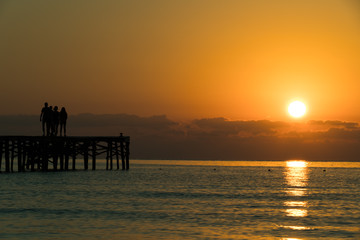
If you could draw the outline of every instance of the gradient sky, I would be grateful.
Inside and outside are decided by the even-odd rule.
[[[164,114],[173,119],[183,119],[221,117],[237,120],[253,120],[291,121],[285,108],[293,100],[302,100],[308,106],[308,113],[304,119],[354,121],[360,121],[360,3],[354,0],[302,0],[200,1],[166,1],[74,0],[59,1],[37,0],[1,0],[0,5],[0,114],[39,114],[44,101],[60,106],[66,106],[70,114],[87,113],[104,114],[126,113],[147,116]]]

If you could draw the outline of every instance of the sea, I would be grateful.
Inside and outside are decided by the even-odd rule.
[[[130,167],[129,171],[115,170],[107,171],[104,164],[94,171],[90,170],[60,171],[52,172],[0,173],[0,239],[220,239],[285,239],[289,240],[312,239],[360,239],[360,162],[314,162],[302,160],[274,161],[206,161],[130,160]]]

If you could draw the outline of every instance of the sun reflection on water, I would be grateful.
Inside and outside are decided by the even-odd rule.
[[[308,173],[307,162],[303,161],[287,161],[286,164],[286,169],[285,176],[287,183],[287,184],[290,188],[299,187],[306,187],[307,185],[308,177]],[[297,190],[299,189],[294,189]]]
[[[286,209],[287,216],[294,217],[306,217],[307,215],[308,214],[306,209]]]
[[[296,207],[307,207],[307,202],[305,201],[285,201],[284,204],[285,206]]]
[[[308,176],[308,170],[307,165],[308,165],[306,161],[292,160],[294,161],[288,161],[286,162],[286,166],[285,177],[287,188],[285,188],[285,192],[290,196],[296,196],[294,197],[304,196],[307,194]],[[283,205],[292,207],[296,206],[301,207],[305,207],[307,206],[307,202],[301,201],[285,201]]]
[[[286,191],[288,195],[293,196],[305,196],[307,192],[306,189],[297,189],[287,188]]]
[[[307,208],[308,206],[308,202],[303,200],[303,197],[307,195],[308,189],[307,190],[308,182],[308,163],[305,161],[296,160],[288,161],[287,160],[284,174],[285,176],[285,183],[287,187],[283,190],[290,198],[282,204],[285,206],[285,213],[287,217],[294,218],[303,218],[308,216],[308,212]],[[294,230],[308,230],[309,228],[305,226],[295,226],[284,226],[282,227]]]
[[[299,230],[310,230],[313,228],[301,226],[281,226],[286,229]],[[297,238],[282,238],[285,239],[299,239]]]
[[[287,167],[307,167],[308,163],[306,161],[298,160],[290,160],[292,161],[287,161],[286,164]]]
[[[280,240],[300,240],[302,239],[296,238],[283,238]]]

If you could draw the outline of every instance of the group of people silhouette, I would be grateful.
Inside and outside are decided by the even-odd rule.
[[[43,136],[57,136],[58,134],[58,129],[60,124],[60,131],[59,135],[62,136],[66,136],[66,129],[67,113],[64,107],[61,108],[60,113],[58,110],[58,106],[53,107],[48,105],[46,101],[41,111],[40,120],[41,123],[42,121],[42,128]]]

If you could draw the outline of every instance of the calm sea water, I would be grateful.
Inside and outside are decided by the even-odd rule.
[[[360,239],[360,163],[335,163],[292,161],[281,162],[193,161],[139,161],[131,160],[131,169],[127,171],[108,171],[102,170],[88,171],[50,172],[0,174],[0,239]]]

